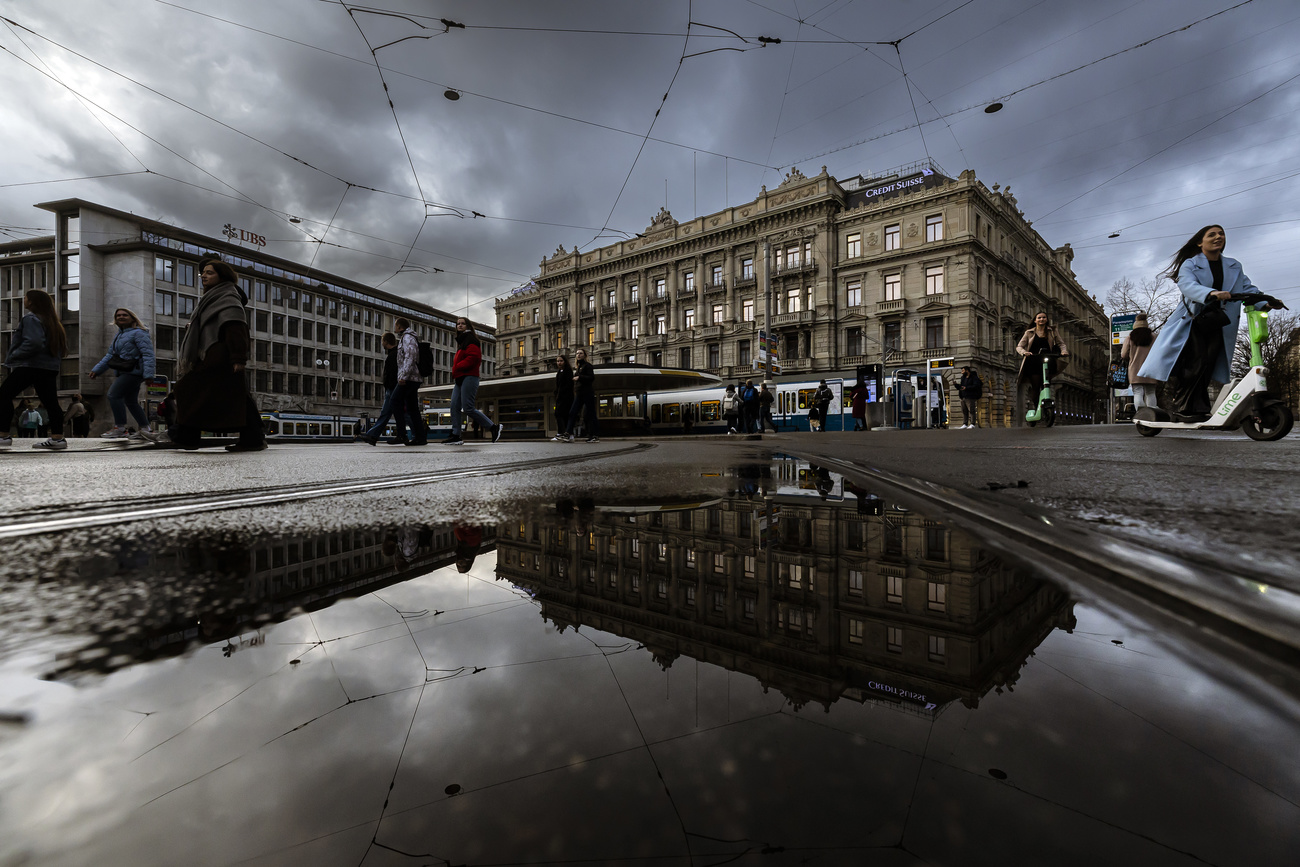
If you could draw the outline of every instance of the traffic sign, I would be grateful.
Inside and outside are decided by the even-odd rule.
[[[146,397],[149,399],[161,399],[166,397],[170,390],[169,381],[166,376],[159,375],[154,377],[146,383]]]
[[[1113,314],[1110,319],[1111,325],[1112,345],[1121,345],[1128,333],[1133,330],[1135,320],[1138,313]]]

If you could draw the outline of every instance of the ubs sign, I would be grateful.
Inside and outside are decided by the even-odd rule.
[[[265,237],[234,226],[228,223],[223,226],[222,234],[232,241],[247,242],[259,247],[266,247],[266,242]]]

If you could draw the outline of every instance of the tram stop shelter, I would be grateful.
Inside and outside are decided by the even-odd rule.
[[[602,435],[633,435],[647,432],[646,395],[650,393],[720,386],[723,381],[715,374],[694,370],[623,363],[594,366],[598,417]],[[475,405],[496,422],[504,424],[506,432],[527,436],[548,437],[556,433],[553,409],[556,370],[543,373],[488,379],[480,382]],[[420,396],[435,411],[444,411],[449,405],[453,384],[421,387]]]

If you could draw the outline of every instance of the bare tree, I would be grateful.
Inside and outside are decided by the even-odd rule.
[[[1176,283],[1163,277],[1143,277],[1136,284],[1126,275],[1115,281],[1107,294],[1106,306],[1112,314],[1142,312],[1147,314],[1150,326],[1155,332],[1159,329],[1178,306],[1182,297]]]
[[[1268,320],[1269,337],[1260,349],[1264,365],[1269,371],[1267,379],[1270,393],[1294,407],[1300,399],[1300,313],[1288,311],[1270,311]],[[1250,367],[1250,348],[1247,324],[1243,311],[1242,321],[1238,331],[1236,351],[1232,360],[1231,375],[1234,380],[1244,376]]]

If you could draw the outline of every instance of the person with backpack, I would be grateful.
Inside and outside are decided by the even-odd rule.
[[[958,395],[961,402],[963,414],[963,424],[957,429],[969,429],[978,428],[978,411],[977,404],[982,395],[983,384],[978,374],[970,366],[964,366],[958,384]]]
[[[392,400],[392,409],[397,430],[410,429],[412,437],[403,441],[406,446],[424,446],[428,444],[428,429],[419,410],[418,392],[422,379],[419,368],[420,347],[418,339],[408,319],[398,317],[394,323],[397,340],[396,358],[397,362],[397,381]]]
[[[50,295],[39,289],[27,290],[24,299],[25,313],[14,330],[10,343],[10,349],[3,363],[10,370],[0,387],[0,407],[11,407],[16,396],[30,386],[34,388],[41,403],[49,414],[50,437],[34,444],[33,449],[50,450],[67,450],[63,423],[64,415],[57,398],[57,381],[67,346],[67,338]],[[12,446],[12,438],[4,436],[0,438],[0,446]],[[28,409],[28,420],[35,414],[39,427],[39,415],[33,407]]]
[[[100,436],[105,439],[127,439],[138,441],[156,438],[150,432],[147,416],[137,400],[141,384],[155,375],[155,352],[146,328],[136,315],[128,308],[118,308],[113,317],[118,330],[108,351],[88,374],[93,379],[112,369],[115,374],[114,382],[108,391],[107,398],[114,417],[114,427]],[[136,432],[129,432],[126,425],[128,411],[137,424]]]
[[[827,423],[830,405],[834,398],[834,394],[824,379],[820,381],[818,389],[814,392],[812,399],[819,423],[819,430],[824,433],[827,428]]]
[[[758,388],[755,387],[752,379],[747,379],[739,392],[742,409],[742,425],[744,433],[752,433],[759,432],[759,421],[761,412]]]
[[[735,434],[740,424],[739,418],[741,410],[741,404],[734,385],[727,384],[722,402],[723,418],[727,425],[727,435]]]
[[[19,417],[19,434],[21,438],[37,438],[41,422],[40,414],[35,405],[26,400]]]
[[[372,426],[358,438],[372,446],[376,445],[383,433],[389,420],[394,417],[394,401],[398,380],[397,347],[398,343],[396,335],[391,332],[385,332],[381,339],[381,344],[386,352],[386,356],[383,373],[383,386],[385,390],[385,397],[379,417]],[[405,426],[395,428],[394,444],[400,444],[407,440]]]
[[[450,406],[452,432],[443,443],[449,445],[464,445],[464,440],[461,433],[465,418],[472,417],[478,421],[484,430],[490,430],[493,443],[499,442],[503,432],[503,424],[494,424],[487,415],[474,407],[480,379],[482,353],[481,344],[471,322],[465,317],[458,317],[456,324],[456,339],[458,347],[453,359],[452,374],[455,384],[452,391]]]

